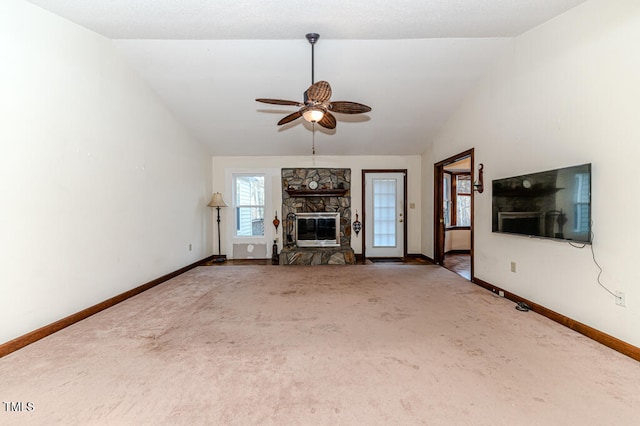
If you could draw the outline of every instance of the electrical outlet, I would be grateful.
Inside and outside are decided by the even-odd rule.
[[[511,261],[510,265],[510,269],[512,273],[516,273],[516,262],[512,261]]]
[[[623,307],[626,307],[626,297],[624,292],[620,291],[616,291],[615,294],[615,299],[616,305]]]
[[[504,297],[504,291],[500,290],[499,289],[498,293],[500,297]]]

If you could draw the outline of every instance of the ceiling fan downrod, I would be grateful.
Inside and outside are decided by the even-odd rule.
[[[320,35],[316,33],[309,33],[305,35],[307,39],[311,45],[312,60],[311,61],[311,82],[312,86],[315,82],[314,75],[314,46],[318,39],[319,39]]]

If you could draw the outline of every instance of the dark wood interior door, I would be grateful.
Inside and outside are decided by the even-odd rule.
[[[444,215],[444,205],[443,184],[444,164],[437,163],[434,168],[434,220],[434,259],[435,263],[441,265],[444,261],[445,230]]]

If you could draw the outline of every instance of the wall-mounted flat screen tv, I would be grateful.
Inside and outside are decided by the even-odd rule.
[[[591,243],[591,163],[575,166],[500,179],[492,180],[492,232],[515,234],[536,237],[587,243]]]

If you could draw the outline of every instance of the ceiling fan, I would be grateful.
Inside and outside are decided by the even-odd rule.
[[[312,53],[312,84],[304,93],[304,102],[277,99],[261,98],[256,99],[256,101],[269,104],[299,106],[299,110],[282,118],[277,124],[282,125],[293,121],[301,117],[312,123],[316,123],[328,129],[333,129],[337,126],[335,116],[331,113],[352,114],[366,113],[372,110],[368,105],[347,101],[330,101],[332,93],[331,87],[328,82],[324,81],[314,82],[314,46],[320,35],[316,33],[310,33],[305,36],[311,45]]]

